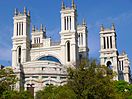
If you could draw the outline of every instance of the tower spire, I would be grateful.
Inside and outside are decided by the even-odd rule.
[[[112,25],[111,29],[114,30],[115,30],[115,26],[113,22]]]
[[[24,7],[24,15],[26,15],[27,14],[26,7]]]
[[[82,25],[86,26],[86,22],[84,18],[83,19]]]
[[[18,11],[16,7],[15,10],[14,14],[15,16],[18,15]]]
[[[44,26],[44,32],[46,32],[46,26]]]
[[[35,29],[35,25],[32,26],[32,30],[34,33]]]
[[[40,29],[40,31],[43,31],[43,24],[41,24]]]
[[[100,30],[103,31],[104,31],[104,27],[102,23],[101,26]]]
[[[72,8],[75,9],[76,7],[76,6],[74,2],[74,0],[72,0]]]
[[[65,7],[64,0],[62,0],[62,2],[61,9],[65,9]]]
[[[28,15],[30,18],[30,11],[28,9]]]

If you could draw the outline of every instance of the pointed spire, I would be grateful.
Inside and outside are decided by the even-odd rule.
[[[44,26],[44,32],[46,32],[46,26]]]
[[[102,23],[100,30],[103,31],[104,31],[104,27]]]
[[[114,30],[115,30],[115,26],[113,22],[112,25],[111,29]]]
[[[14,14],[15,16],[18,15],[18,11],[16,7],[15,10]]]
[[[27,14],[30,18],[30,11],[28,9],[28,14]]]
[[[24,7],[24,15],[26,15],[27,14],[26,7]]]
[[[35,25],[32,26],[32,30],[34,33],[35,29]]]
[[[76,9],[76,4],[75,6],[74,0],[72,0],[72,8],[75,9]]]
[[[43,31],[43,24],[41,24],[40,29],[40,31]]]
[[[61,9],[65,9],[65,5],[63,0],[62,1]]]
[[[125,55],[126,54],[125,50],[123,50],[122,55]]]
[[[83,19],[82,25],[86,26],[86,22],[84,18]]]

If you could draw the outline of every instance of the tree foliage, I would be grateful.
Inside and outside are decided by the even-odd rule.
[[[48,85],[50,86],[46,86],[43,90],[37,92],[36,95],[36,99],[77,99],[74,97],[76,97],[74,92],[69,88],[68,87],[67,85],[62,86],[58,86]]]
[[[101,96],[101,99],[114,98],[113,82],[112,81],[113,75],[112,70],[111,70],[104,66],[97,65],[95,61],[93,61],[86,64],[86,62],[82,62],[79,67],[75,69],[69,68],[68,71],[68,84],[69,88],[71,88],[75,93],[77,97],[75,98],[80,99],[100,99]]]
[[[122,80],[120,81],[115,81],[114,83],[114,87],[116,94],[117,97],[118,95],[118,98],[123,99],[132,99],[132,84],[130,84]]]
[[[1,96],[3,92],[10,90],[11,90],[13,84],[15,84],[17,80],[16,76],[11,68],[3,68],[5,69],[1,69],[0,72],[0,96]]]
[[[82,61],[80,65],[76,68],[68,68],[67,73],[68,71],[67,80],[67,84],[66,84],[62,86],[58,86],[50,85],[45,87],[44,89],[37,92],[36,95],[35,99],[132,99],[132,84],[130,84],[124,81],[114,81],[113,78],[116,74],[112,72],[113,71],[105,66],[101,66],[94,61],[88,61],[90,62]],[[0,99],[33,99],[33,97],[30,92],[22,90],[20,92],[12,90],[11,86],[15,84],[17,80],[18,80],[14,74],[12,69],[10,68],[7,68],[0,70]]]
[[[0,99],[33,99],[33,96],[27,91],[20,91],[20,92],[13,90],[13,86],[18,80],[16,76],[11,68],[3,68],[5,69],[1,69],[0,72]]]

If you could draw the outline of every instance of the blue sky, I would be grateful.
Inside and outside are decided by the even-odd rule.
[[[126,51],[130,59],[131,62],[132,58],[132,45],[131,47],[132,39],[131,40],[132,32],[132,0],[75,0],[76,6],[77,4],[78,18],[78,23],[82,24],[82,19],[84,18],[86,19],[89,33],[88,36],[88,45],[90,49],[90,53],[89,51],[90,57],[91,57],[99,59],[99,50],[100,46],[99,37],[100,25],[103,24],[106,28],[110,28],[112,23],[116,23],[115,24],[117,35],[117,45],[119,53],[121,53],[123,49],[124,50]],[[60,13],[61,1],[63,0],[0,0],[0,64],[7,65],[11,65],[11,54],[12,42],[11,38],[13,33],[13,19],[14,9],[18,7],[19,11],[23,11],[23,7],[26,6],[31,12],[31,25],[35,25],[39,28],[41,23],[47,26],[47,35],[52,37],[53,39],[57,41],[59,40],[60,22]],[[71,0],[64,0],[65,4],[68,6],[72,5],[71,4]]]

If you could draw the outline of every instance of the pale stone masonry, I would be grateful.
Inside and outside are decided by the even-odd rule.
[[[12,54],[12,66],[17,76],[20,80],[16,85],[15,87],[18,91],[21,87],[24,87],[26,91],[27,90],[32,90],[33,93],[37,92],[37,91],[42,89],[45,86],[50,84],[57,85],[61,85],[65,84],[67,80],[66,77],[67,73],[66,71],[68,66],[72,67],[76,67],[79,63],[82,58],[87,58],[88,54],[88,50],[87,37],[88,33],[86,23],[84,19],[81,25],[77,25],[77,11],[76,6],[72,0],[72,6],[70,7],[66,7],[62,1],[62,3],[61,12],[60,10],[61,16],[61,29],[60,33],[59,33],[61,37],[59,42],[55,42],[51,40],[53,39],[47,37],[46,34],[46,28],[41,25],[40,24],[40,29],[39,29],[34,26],[32,28],[31,39],[30,36],[30,30],[31,18],[29,10],[28,13],[25,7],[23,13],[19,12],[16,8],[15,13],[13,18],[14,20],[14,31],[12,39],[13,43]]]
[[[124,51],[120,56],[117,49],[116,37],[116,33],[114,24],[113,23],[111,28],[104,28],[103,24],[101,27],[100,34],[100,61],[101,65],[105,65],[112,69],[113,71],[117,73],[117,76],[113,78],[116,80],[124,80],[130,83],[131,83],[131,79],[130,64],[127,54]]]

